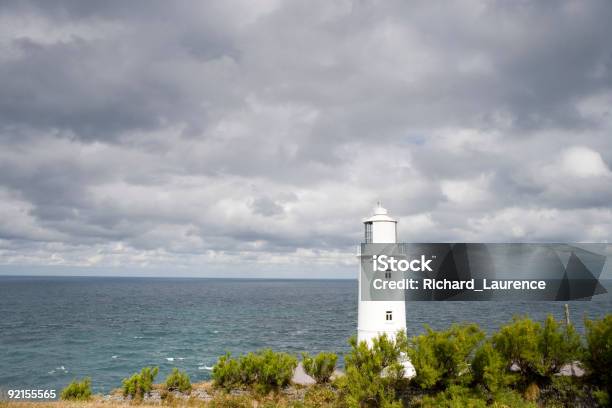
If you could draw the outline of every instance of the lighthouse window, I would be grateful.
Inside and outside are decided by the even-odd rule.
[[[392,321],[392,311],[386,311],[386,321]]]
[[[372,243],[372,224],[371,222],[367,222],[366,224],[365,222],[365,243]]]
[[[391,271],[386,271],[385,274],[385,279],[390,279],[392,275],[391,276]]]

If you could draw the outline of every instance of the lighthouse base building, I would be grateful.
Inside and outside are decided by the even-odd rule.
[[[364,341],[370,345],[373,339],[385,333],[389,338],[394,339],[399,331],[406,331],[406,304],[404,299],[390,301],[365,301],[361,299],[361,293],[359,293],[358,312],[358,342]],[[373,215],[363,221],[365,228],[365,243],[397,243],[397,220],[389,216],[387,210],[378,203]],[[415,376],[416,370],[405,354],[400,361],[404,367],[404,377],[411,378]],[[385,278],[393,280],[392,272],[385,272]],[[362,274],[360,269],[359,274],[359,287],[361,291],[361,278]]]

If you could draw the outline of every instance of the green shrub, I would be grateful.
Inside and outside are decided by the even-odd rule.
[[[573,325],[559,324],[550,313],[545,320],[541,335],[538,342],[538,349],[541,360],[536,366],[539,374],[549,379],[555,374],[559,372],[562,367],[568,363],[572,363],[582,357],[582,344],[579,336]]]
[[[272,390],[285,387],[290,383],[294,371],[297,365],[297,359],[289,354],[283,353],[276,353],[269,349],[266,349],[257,353],[249,353],[241,359],[241,364],[242,370],[246,375],[249,384],[253,385],[256,391],[266,393]]]
[[[243,384],[240,365],[239,361],[231,358],[231,353],[227,353],[220,357],[218,361],[214,366],[212,372],[212,376],[214,384],[217,387],[229,390],[239,387]]]
[[[304,406],[311,408],[324,408],[338,406],[339,404],[339,396],[337,392],[328,386],[320,385],[314,385],[306,390],[304,397]]]
[[[537,404],[525,400],[521,395],[514,391],[506,389],[500,391],[496,393],[491,397],[484,396],[476,389],[467,387],[460,385],[450,385],[447,389],[432,395],[426,395],[420,398],[415,399],[413,406],[424,408],[461,408],[465,407],[480,408],[488,407],[497,408],[538,408]]]
[[[511,323],[502,327],[492,338],[495,349],[499,351],[503,357],[508,368],[515,362],[520,371],[524,385],[534,382],[539,384],[552,382],[552,376],[558,372],[562,366],[579,358],[581,351],[580,339],[573,326],[561,326],[550,314],[546,320],[543,327],[527,317],[521,318],[515,317]]]
[[[333,353],[327,353],[323,352],[311,358],[307,353],[303,353],[303,366],[306,373],[316,380],[316,382],[320,384],[329,382],[330,379],[335,369],[338,356]]]
[[[492,401],[490,406],[493,408],[538,408],[538,405],[536,403],[527,401],[517,392],[513,390],[507,389],[503,389],[495,393]]]
[[[586,341],[586,349],[584,355],[583,361],[587,370],[588,379],[594,384],[600,386],[604,389],[599,392],[605,400],[604,391],[612,396],[612,314],[607,314],[604,318],[597,320],[593,320],[585,319]]]
[[[149,394],[152,388],[154,379],[158,373],[158,367],[144,367],[139,373],[135,373],[129,378],[125,378],[123,381],[123,396],[129,396],[135,399],[142,399],[145,394]]]
[[[427,395],[422,397],[420,401],[418,400],[414,402],[414,406],[425,408],[461,408],[465,407],[478,408],[483,408],[487,407],[487,401],[484,399],[473,390],[459,385],[451,385],[443,391],[431,396]]]
[[[609,392],[605,390],[604,390],[597,389],[593,390],[593,396],[599,406],[605,407],[609,407],[610,405],[610,394]]]
[[[297,359],[289,354],[283,353],[276,353],[269,349],[265,349],[256,353],[250,353],[239,358],[238,360],[232,359],[229,353],[221,357],[213,369],[212,377],[216,386],[229,390],[240,387],[250,387],[256,391],[261,393],[265,393],[286,386],[290,383],[294,370],[297,365]]]
[[[170,391],[179,391],[183,393],[190,391],[192,387],[191,384],[190,379],[186,372],[182,372],[177,369],[179,368],[173,368],[172,372],[168,376],[166,379],[166,388]]]
[[[346,387],[346,401],[349,407],[388,407],[401,406],[399,399],[399,391],[405,384],[403,376],[403,366],[398,362],[407,344],[405,333],[399,332],[395,340],[391,339],[384,334],[377,338],[373,339],[371,348],[364,341],[358,343],[354,337],[350,339],[351,351],[346,358],[346,379],[344,383]]]
[[[594,405],[587,386],[586,387],[581,378],[566,376],[554,376],[551,383],[542,389],[538,402],[547,407],[557,407],[592,406]]]
[[[471,380],[469,365],[474,350],[485,336],[476,324],[467,324],[461,325],[453,324],[449,329],[441,331],[435,331],[426,326],[426,333],[412,338],[408,349],[408,354],[416,371],[415,383],[422,389],[428,389],[447,386],[451,384],[461,383],[468,384]]]
[[[63,389],[60,396],[62,400],[79,400],[81,401],[90,399],[92,394],[91,385],[91,378],[84,378],[80,383],[76,380],[72,381],[68,386]]]
[[[489,392],[495,393],[507,385],[511,382],[511,377],[507,370],[504,360],[498,351],[494,349],[490,342],[485,342],[476,352],[471,366],[473,375],[473,379],[476,384],[480,384],[486,388]]]
[[[492,339],[495,349],[500,352],[505,360],[508,370],[514,362],[517,364],[522,374],[527,374],[531,366],[538,358],[538,340],[541,330],[540,325],[527,317],[522,318],[514,317],[513,322],[501,327],[499,331],[492,336]]]

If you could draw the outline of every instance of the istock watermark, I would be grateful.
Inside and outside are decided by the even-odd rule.
[[[389,256],[382,254],[384,255],[373,255],[373,271],[403,271],[401,272],[410,271],[433,271],[429,265],[434,259],[426,259],[425,255],[421,255],[421,259],[397,259],[393,256]]]
[[[599,280],[603,272],[612,278],[612,271],[604,271],[607,256],[612,255],[612,244],[593,244],[479,243],[401,243],[397,244],[361,244],[360,295],[362,300],[370,301],[425,300],[543,300],[548,301],[589,300],[595,295],[608,293]]]

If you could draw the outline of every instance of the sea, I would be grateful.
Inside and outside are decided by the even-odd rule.
[[[54,389],[58,392],[72,380],[86,376],[91,378],[94,392],[105,393],[120,386],[122,379],[146,366],[159,366],[161,380],[175,367],[186,371],[195,382],[210,380],[212,367],[220,356],[227,352],[237,355],[264,348],[287,352],[298,356],[303,352],[333,351],[342,355],[349,351],[347,340],[357,332],[357,280],[304,280],[168,278],[66,277],[0,276],[0,389]],[[421,333],[425,324],[440,330],[456,322],[474,322],[490,333],[511,320],[514,315],[527,315],[542,321],[550,312],[558,319],[564,319],[564,302],[406,302],[408,336]],[[583,318],[599,318],[612,311],[612,285],[605,281],[608,294],[596,296],[592,301],[569,301],[570,318],[580,332],[584,331]]]

